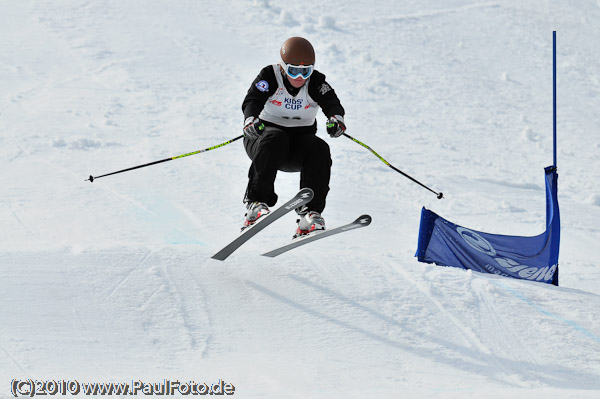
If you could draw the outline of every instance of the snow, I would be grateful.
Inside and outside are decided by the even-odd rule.
[[[301,4],[271,0],[191,1],[38,1],[0,2],[0,83],[0,249],[0,398],[9,397],[12,379],[56,379],[101,382],[188,380],[233,383],[240,398],[481,398],[595,398],[600,396],[600,197],[598,193],[600,136],[600,2],[435,0],[306,2]],[[220,144],[241,134],[241,100],[261,67],[277,60],[280,42],[293,35],[307,36],[317,50],[317,69],[325,73],[344,104],[349,134],[370,146],[392,164],[445,196],[442,200],[388,168],[368,151],[347,138],[330,139],[324,132],[324,115],[318,117],[320,134],[331,146],[333,161],[331,188],[324,216],[329,226],[345,223],[366,212],[374,218],[370,227],[311,244],[273,259],[258,255],[286,242],[293,232],[295,217],[288,214],[222,263],[209,258],[237,234],[245,211],[242,202],[249,162],[240,141],[208,152],[90,182],[86,178]],[[453,222],[492,234],[539,235],[545,226],[544,167],[552,164],[552,33],[557,30],[559,202],[561,209],[560,287],[423,264],[414,259],[422,205]],[[282,200],[298,190],[298,175],[281,173],[276,186]]]

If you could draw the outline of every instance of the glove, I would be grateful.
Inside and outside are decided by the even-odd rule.
[[[244,125],[243,131],[244,137],[249,138],[247,139],[253,140],[257,139],[260,135],[264,131],[265,127],[264,123],[257,117],[249,116],[251,117],[246,118]]]
[[[342,135],[346,131],[346,127],[345,125],[343,116],[338,115],[334,115],[329,117],[326,124],[327,132],[332,138],[336,138]]]

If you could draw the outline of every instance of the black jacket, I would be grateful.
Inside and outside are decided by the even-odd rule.
[[[272,65],[268,65],[262,69],[250,87],[243,101],[242,108],[244,115],[244,119],[251,116],[258,117],[265,105],[269,97],[274,94],[278,87],[278,85]],[[344,110],[334,90],[325,80],[325,75],[316,70],[314,70],[308,81],[308,92],[311,98],[317,102],[324,114],[328,117],[335,115],[339,115],[344,116]],[[283,78],[285,89],[293,96],[297,95],[299,90],[290,85],[285,75]],[[266,91],[262,91],[257,88],[256,84],[263,80],[267,81],[269,89]]]

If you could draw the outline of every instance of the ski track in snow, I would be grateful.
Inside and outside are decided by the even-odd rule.
[[[121,286],[131,277],[133,273],[138,271],[144,263],[146,260],[152,253],[151,251],[148,251],[148,253],[144,254],[141,258],[132,269],[128,272],[126,274],[115,286],[110,292],[107,298],[108,299],[110,299]]]
[[[234,384],[239,397],[451,398],[494,397],[597,398],[600,391],[600,259],[596,250],[600,232],[598,181],[600,62],[597,50],[600,33],[600,3],[438,1],[374,2],[314,2],[300,8],[281,0],[126,2],[31,1],[0,4],[0,14],[8,17],[0,27],[0,160],[1,283],[3,308],[0,317],[0,398],[13,378],[127,382],[136,379],[161,382],[164,378],[216,382],[221,378]],[[349,134],[369,145],[390,163],[445,195],[442,201],[395,172],[362,147],[345,138],[331,139],[323,133],[324,115],[318,115],[319,134],[329,143],[334,163],[325,218],[331,227],[367,212],[374,218],[370,227],[316,242],[270,260],[258,255],[287,241],[293,232],[295,215],[282,218],[221,263],[209,257],[237,234],[245,213],[242,201],[249,162],[240,141],[199,155],[88,182],[86,178],[212,146],[237,136],[242,122],[240,104],[252,80],[263,65],[276,61],[280,41],[292,35],[306,36],[316,47],[318,69],[324,72],[345,106]],[[422,264],[413,258],[422,205],[464,226],[497,234],[538,235],[545,227],[543,168],[551,163],[551,31],[558,31],[558,156],[561,221],[560,288]],[[282,199],[298,191],[298,174],[280,173],[275,188]]]
[[[462,337],[464,342],[470,347],[470,351],[481,354],[475,358],[482,356],[489,359],[489,366],[496,373],[500,373],[495,378],[511,385],[524,386],[517,381],[511,381],[510,377],[515,374],[514,364],[508,364],[499,358],[498,352],[502,352],[508,349],[510,353],[502,353],[502,358],[509,359],[513,362],[522,361],[530,363],[532,359],[527,350],[521,352],[517,341],[517,347],[513,347],[514,343],[510,339],[510,329],[496,313],[487,313],[494,310],[489,307],[488,299],[482,293],[473,280],[472,289],[476,294],[480,309],[469,309],[469,305],[460,307],[460,312],[471,311],[480,315],[479,325],[476,324],[477,332],[471,327],[469,322],[458,315],[455,315],[453,310],[447,308],[430,290],[431,282],[426,279],[423,283],[413,283],[418,290],[431,302],[436,310],[451,323]],[[406,283],[410,284],[412,280],[404,276]],[[499,337],[503,342],[496,342]]]

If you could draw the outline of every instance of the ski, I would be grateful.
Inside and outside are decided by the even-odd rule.
[[[263,256],[271,257],[275,257],[288,251],[311,242],[327,237],[355,229],[368,226],[371,222],[372,218],[368,215],[362,215],[354,221],[348,224],[329,230],[318,231],[296,238],[290,243],[263,254]]]
[[[258,219],[256,223],[242,231],[242,233],[235,239],[218,252],[211,257],[211,258],[223,261],[241,246],[259,232],[278,219],[287,213],[311,201],[314,195],[313,191],[309,188],[303,188],[292,198],[280,207],[268,214]]]

